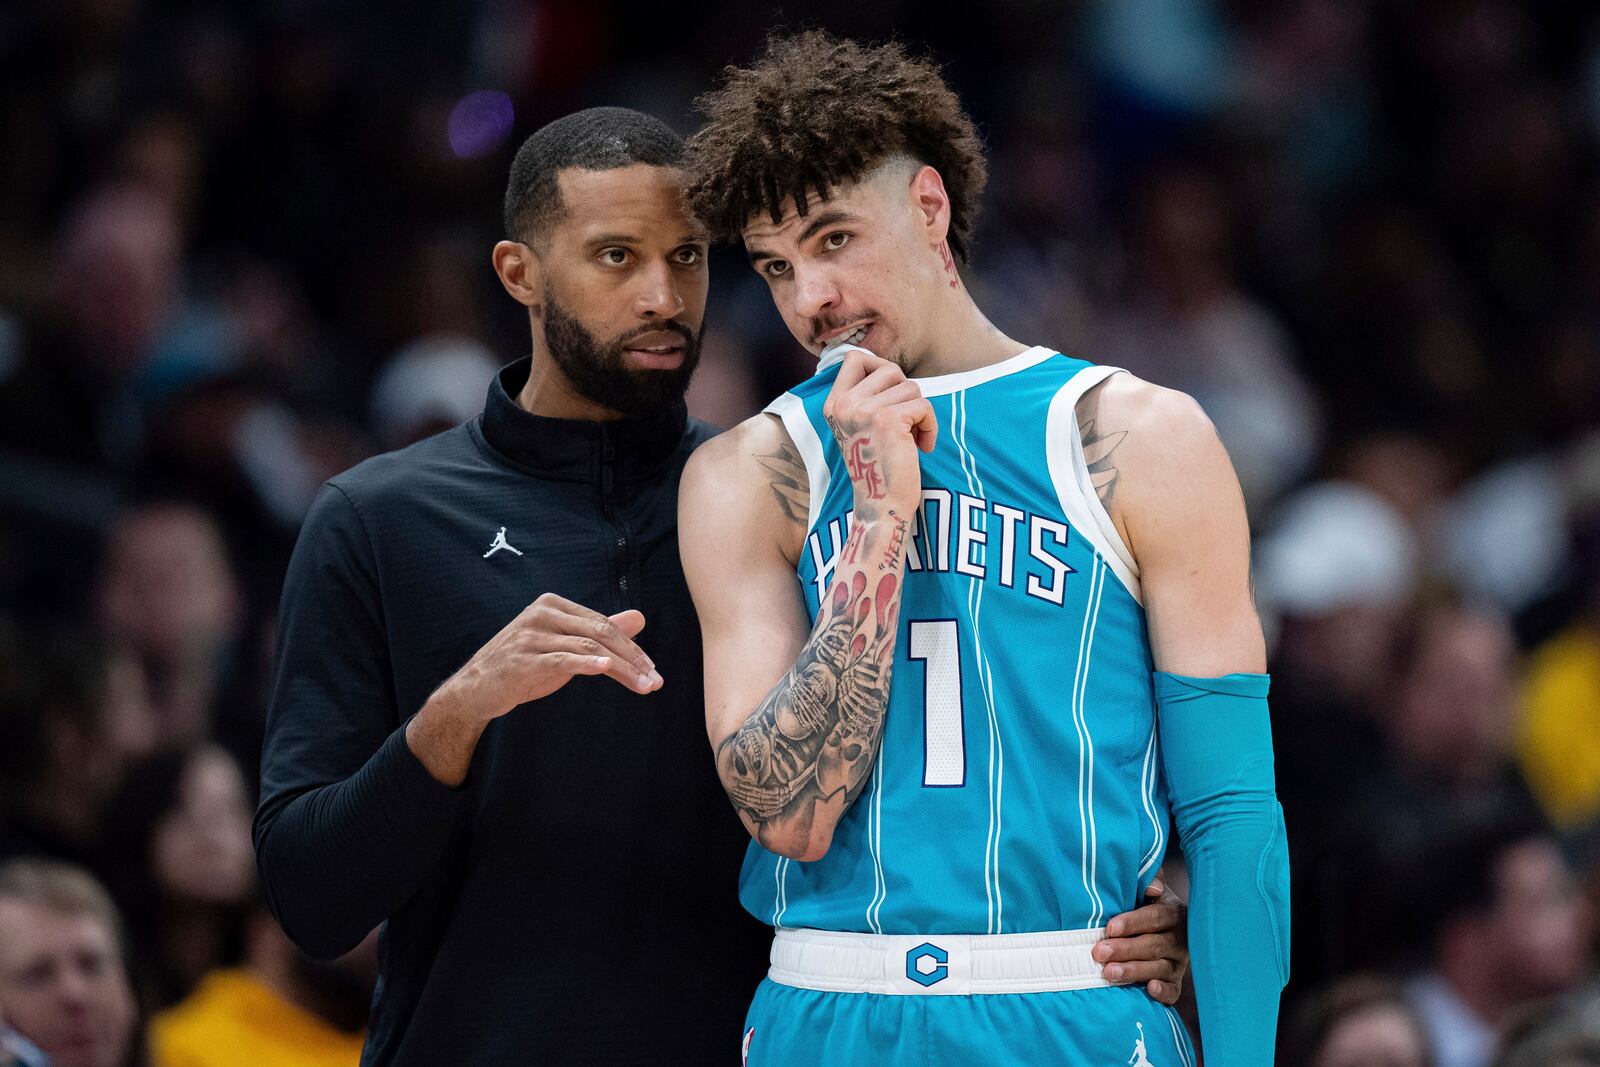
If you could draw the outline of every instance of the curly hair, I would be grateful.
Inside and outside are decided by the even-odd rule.
[[[833,186],[858,179],[892,156],[904,154],[940,172],[952,207],[948,243],[961,262],[968,262],[972,230],[987,172],[982,143],[972,122],[933,62],[912,58],[898,42],[869,46],[814,30],[787,37],[770,37],[765,54],[749,68],[728,67],[723,85],[696,100],[707,122],[689,141],[684,155],[685,195],[690,210],[721,240],[735,239],[752,216],[763,211],[778,223],[790,198],[804,216],[809,193],[826,200]]]

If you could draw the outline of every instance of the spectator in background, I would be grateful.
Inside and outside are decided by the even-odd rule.
[[[242,595],[219,530],[200,506],[175,500],[153,500],[126,508],[106,535],[104,559],[96,593],[96,611],[102,632],[138,656],[147,676],[162,746],[191,744],[209,735],[217,700],[236,647],[243,610]]]
[[[398,350],[381,370],[373,386],[369,405],[371,430],[385,449],[397,449],[469,420],[481,410],[482,399],[500,365],[486,346],[469,338],[446,335],[433,335],[416,340]]]
[[[1600,1067],[1600,988],[1591,988],[1576,997],[1559,999],[1528,1015],[1506,1034],[1501,1054],[1495,1061],[1495,1067]]]
[[[255,899],[255,875],[250,833],[251,803],[242,773],[232,757],[215,745],[201,744],[164,752],[133,767],[113,798],[105,820],[104,866],[128,918],[141,996],[149,1007],[166,1007],[189,993],[204,974],[241,959],[247,922]]]
[[[1332,865],[1339,873],[1339,891],[1326,904],[1328,922],[1343,931],[1351,963],[1363,966],[1413,965],[1433,949],[1416,921],[1438,876],[1429,859],[1430,850],[1464,824],[1475,827],[1509,820],[1524,825],[1541,825],[1537,805],[1515,765],[1512,745],[1516,720],[1514,643],[1507,620],[1494,612],[1442,605],[1419,608],[1397,651],[1398,674],[1381,706],[1382,756],[1375,764],[1344,768],[1355,784],[1330,830]]]
[[[22,359],[0,383],[0,446],[54,461],[71,468],[101,472],[124,469],[136,453],[141,429],[131,384],[182,306],[183,235],[174,213],[160,197],[138,185],[116,184],[90,190],[72,211],[55,247],[42,309],[27,334]]]
[[[1523,1009],[1543,998],[1574,991],[1590,971],[1589,934],[1591,919],[1554,838],[1536,824],[1511,820],[1490,826],[1466,824],[1431,856],[1428,898],[1436,918],[1431,965],[1407,984],[1407,995],[1424,1020],[1441,1067],[1488,1067],[1505,1029]]]
[[[110,792],[116,788],[129,761],[148,753],[155,742],[155,726],[145,694],[143,673],[136,658],[88,636],[66,633],[42,634],[27,638],[0,630],[0,859],[23,854],[39,854],[84,863],[90,860],[99,839],[99,814]]]
[[[210,972],[188,998],[150,1020],[151,1067],[354,1067],[359,1062],[366,1019],[376,977],[375,933],[349,954],[329,962],[313,961],[293,946],[264,907],[256,909],[247,927],[244,965]]]
[[[1520,725],[1519,750],[1521,764],[1550,819],[1565,832],[1600,831],[1600,440],[1598,436],[1574,463],[1580,488],[1574,493],[1580,514],[1574,525],[1578,611],[1569,623],[1532,653],[1524,686],[1525,715]]]
[[[1242,291],[1230,263],[1232,235],[1227,204],[1216,178],[1199,168],[1183,166],[1157,170],[1147,178],[1131,210],[1125,301],[1108,314],[1090,351],[1095,361],[1125,368],[1142,377],[1191,394],[1211,416],[1237,470],[1252,516],[1310,469],[1318,444],[1320,417],[1314,398],[1297,370],[1291,337],[1270,310]]]
[[[1281,505],[1276,522],[1256,544],[1255,574],[1258,603],[1276,637],[1270,661],[1274,678],[1273,727],[1279,793],[1290,835],[1294,900],[1298,902],[1292,969],[1298,981],[1321,984],[1357,958],[1344,915],[1364,874],[1349,869],[1349,858],[1336,835],[1341,815],[1361,782],[1360,775],[1385,759],[1379,712],[1392,681],[1397,642],[1417,587],[1419,547],[1410,526],[1388,503],[1368,489],[1350,482],[1326,482],[1299,492]]]
[[[1305,998],[1281,1030],[1277,1063],[1299,1067],[1433,1067],[1434,1061],[1422,1022],[1397,983],[1377,976],[1355,975],[1339,980]]]
[[[137,1012],[123,954],[121,921],[114,903],[102,887],[83,869],[49,860],[21,858],[0,864],[0,1019],[49,1057],[50,1067],[132,1067],[141,1060],[136,1051]]]

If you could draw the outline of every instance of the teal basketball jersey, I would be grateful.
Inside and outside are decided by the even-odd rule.
[[[867,786],[839,823],[826,856],[806,864],[751,846],[741,873],[741,900],[753,915],[776,926],[875,933],[1009,933],[1096,928],[1137,904],[1164,857],[1169,813],[1160,767],[1149,649],[1136,566],[1095,493],[1086,465],[1074,407],[1085,391],[1117,371],[1037,348],[970,372],[917,380],[939,419],[937,448],[921,457],[922,502],[908,550],[891,691],[881,749]],[[839,369],[836,362],[773,402],[766,410],[780,418],[807,466],[811,508],[797,575],[814,621],[850,523],[854,488],[821,409]]]

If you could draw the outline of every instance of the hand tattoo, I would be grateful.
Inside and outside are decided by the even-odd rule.
[[[876,461],[872,456],[870,437],[858,437],[853,439],[847,452],[847,465],[851,479],[867,500],[882,499],[886,494],[886,489]]]

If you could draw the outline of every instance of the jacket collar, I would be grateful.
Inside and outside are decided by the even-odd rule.
[[[484,440],[499,454],[518,467],[551,479],[602,484],[613,478],[618,484],[635,484],[657,475],[676,452],[686,430],[687,411],[681,399],[659,415],[603,422],[561,419],[535,415],[520,406],[516,398],[528,380],[532,359],[529,355],[503,368],[491,384],[480,420]]]

